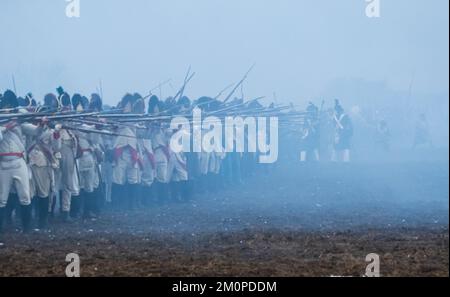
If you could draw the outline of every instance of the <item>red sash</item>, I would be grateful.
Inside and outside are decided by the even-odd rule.
[[[156,169],[156,161],[153,153],[150,152],[146,149],[145,151],[148,158],[150,162],[153,169]]]
[[[24,158],[24,153],[19,152],[21,153],[0,153],[0,157],[13,157]]]
[[[117,164],[118,159],[123,155],[124,149],[128,148],[130,151],[131,157],[133,164],[133,166],[137,163],[142,170],[143,166],[142,161],[139,157],[138,151],[136,150],[132,147],[128,145],[127,146],[118,148],[115,148],[114,153],[114,159]]]

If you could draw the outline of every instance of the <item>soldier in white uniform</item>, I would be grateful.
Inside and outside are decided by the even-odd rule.
[[[43,131],[30,139],[27,143],[29,145],[27,151],[29,166],[31,170],[34,188],[35,198],[38,199],[37,203],[39,218],[38,228],[43,229],[47,228],[48,220],[48,216],[50,208],[50,196],[55,192],[55,177],[54,170],[59,167],[59,162],[55,155],[57,150],[60,149],[61,145],[60,135],[58,131],[61,126],[57,126],[54,131],[48,127],[44,127]]]
[[[105,191],[106,185],[104,182],[104,177],[102,167],[105,163],[106,165],[105,158],[106,142],[111,144],[110,137],[103,137],[102,135],[94,133],[91,137],[92,142],[94,146],[96,166],[96,175],[98,184],[95,189],[93,194],[94,198],[90,211],[96,215],[96,216],[100,215],[100,209],[104,204],[106,199],[105,195]],[[99,112],[103,111],[103,103],[102,98],[97,94],[95,93],[91,95],[89,106],[89,112]],[[102,125],[96,125],[95,128],[98,129],[103,129]],[[111,171],[108,176],[111,177]],[[111,181],[111,178],[108,179]]]
[[[187,200],[189,194],[188,183],[189,177],[188,173],[187,158],[185,152],[178,152],[176,153],[170,149],[169,145],[169,156],[167,168],[167,178],[171,183],[171,199],[174,201],[180,201]],[[169,134],[167,138],[170,139],[171,135]]]
[[[158,202],[163,203],[168,201],[169,197],[169,188],[168,167],[170,156],[167,137],[165,130],[160,122],[151,122],[151,142],[154,154],[155,162],[155,178],[154,183],[155,195]],[[151,115],[159,115],[163,110],[163,104],[157,96],[152,96],[149,101],[148,114]]]
[[[59,160],[59,167],[56,171],[56,187],[59,194],[61,215],[63,222],[70,222],[71,201],[73,196],[78,196],[80,191],[79,188],[79,184],[78,175],[75,163],[78,145],[78,139],[74,132],[70,130],[63,129],[59,131],[61,142],[61,146],[56,155]],[[62,107],[62,111],[68,111],[72,110],[72,105],[70,96],[66,93],[63,93],[60,97]]]
[[[18,196],[21,207],[21,213],[23,228],[25,232],[29,231],[31,226],[31,204],[30,177],[30,172],[25,160],[26,156],[24,141],[24,135],[38,135],[42,129],[41,127],[26,123],[21,124],[16,122],[10,122],[0,128],[0,233],[2,230],[5,213],[5,209],[11,189],[14,188]],[[0,109],[17,108],[17,98],[13,92],[8,90],[4,94],[2,99]]]
[[[155,177],[156,171],[156,162],[151,140],[151,133],[150,129],[146,129],[142,138],[138,140],[138,144],[142,162],[141,181],[141,187],[142,185],[140,196],[142,202],[145,206],[149,206],[150,202],[153,197],[153,185]]]
[[[119,208],[126,207],[129,209],[134,208],[136,201],[137,203],[138,190],[140,182],[140,173],[142,162],[139,155],[136,134],[136,129],[131,127],[122,126],[118,128],[117,133],[126,136],[119,136],[116,138],[113,146],[114,150],[113,177],[113,185],[112,190],[113,204]],[[137,102],[136,97],[130,94],[126,94],[119,105],[122,108],[124,113],[132,113]]]
[[[100,180],[99,179],[99,172],[97,160],[97,156],[101,150],[97,147],[98,141],[95,140],[98,135],[92,133],[76,132],[78,139],[78,146],[77,163],[79,178],[81,204],[83,209],[83,218],[92,218],[95,208],[95,199],[96,199],[94,191],[99,187]],[[80,127],[84,129],[95,129],[95,127],[83,124]]]
[[[157,199],[161,202],[167,202],[169,198],[169,181],[168,168],[170,157],[170,152],[168,147],[167,138],[165,132],[165,130],[160,123],[154,126],[152,130],[152,142],[156,165],[155,187],[156,191]]]
[[[336,100],[335,109],[334,119],[335,123],[335,138],[333,154],[332,160],[335,161],[350,162],[350,155],[351,141],[353,134],[353,125],[351,120],[349,116],[345,112],[338,100]]]

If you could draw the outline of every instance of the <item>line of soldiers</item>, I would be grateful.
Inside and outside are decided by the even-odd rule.
[[[17,97],[10,89],[0,96],[0,233],[5,221],[12,222],[13,214],[21,216],[23,231],[28,232],[32,227],[32,217],[36,217],[38,230],[47,229],[49,218],[53,218],[58,205],[61,220],[68,223],[78,218],[91,219],[98,217],[102,209],[131,210],[172,201],[189,201],[194,192],[216,191],[226,185],[242,184],[243,175],[252,175],[257,167],[258,153],[222,152],[175,152],[170,149],[169,140],[177,130],[170,129],[166,120],[139,121],[110,121],[105,114],[110,113],[132,117],[142,115],[164,118],[190,114],[194,105],[206,113],[214,114],[223,109],[224,103],[209,97],[202,97],[194,102],[182,95],[177,101],[172,96],[163,101],[153,95],[149,98],[146,110],[145,98],[138,94],[126,94],[114,109],[108,110],[97,93],[88,98],[78,94],[70,95],[58,87],[58,96],[50,93],[45,96],[42,105],[38,105],[30,93],[25,98]],[[293,116],[286,121],[298,136],[298,128],[301,128],[301,161],[319,160],[321,110],[311,103],[299,119],[293,110],[286,114]],[[334,151],[336,160],[349,161],[351,140],[353,128],[350,119],[337,100],[332,117],[335,127]],[[245,104],[251,111],[276,110],[273,105],[266,109],[255,99]],[[234,106],[239,110],[243,110],[243,99],[236,99],[228,105],[227,110]],[[92,114],[100,115],[94,120],[86,116]]]
[[[90,219],[97,217],[103,208],[122,209],[136,209],[158,203],[165,203],[169,201],[186,201],[191,199],[193,188],[198,192],[213,191],[227,184],[241,184],[243,171],[252,171],[256,165],[256,154],[214,152],[188,153],[175,153],[170,149],[169,139],[176,130],[171,130],[165,121],[154,121],[143,123],[112,123],[102,119],[96,122],[70,117],[51,117],[52,112],[75,114],[98,113],[103,111],[102,100],[98,94],[92,94],[90,99],[78,94],[71,96],[62,89],[58,89],[58,96],[49,93],[45,96],[43,105],[38,106],[31,94],[19,99],[10,89],[0,96],[0,233],[5,222],[12,222],[13,214],[20,215],[24,233],[33,229],[32,217],[36,217],[38,230],[48,229],[49,219],[54,217],[57,204],[62,222],[70,222],[77,218]],[[150,96],[147,113],[151,115],[177,115],[191,110],[192,103],[185,95],[178,100],[172,98],[162,101],[156,96]],[[138,94],[126,94],[115,109],[122,114],[146,114],[144,98]],[[195,102],[206,112],[219,108],[218,101],[208,97],[202,97]],[[18,117],[13,120],[2,120],[2,115],[7,119],[10,114],[22,114],[29,117]],[[33,114],[46,114],[50,116],[32,117]]]
[[[350,151],[352,146],[353,128],[353,124],[349,115],[344,110],[338,99],[335,103],[334,109],[331,113],[324,117],[323,104],[320,109],[313,103],[310,101],[306,109],[306,115],[303,123],[301,126],[301,152],[300,159],[302,162],[311,161],[320,161],[321,131],[323,120],[331,119],[334,130],[334,135],[332,143],[332,153],[331,160],[335,162],[350,162]]]

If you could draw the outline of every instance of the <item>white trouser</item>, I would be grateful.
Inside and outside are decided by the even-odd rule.
[[[127,183],[132,185],[140,183],[140,179],[139,166],[137,163],[133,164],[134,163],[131,156],[130,152],[126,150],[122,154],[122,155],[113,165],[113,175],[112,177],[113,183],[120,185],[124,185]]]
[[[54,172],[53,168],[47,166],[45,167],[31,166],[31,169],[35,191],[35,195],[41,198],[46,198],[50,196],[54,187]]]
[[[171,180],[169,180],[168,171],[168,159],[166,155],[162,149],[158,148],[154,151],[154,153],[156,164],[156,180],[161,183],[167,183]]]
[[[187,166],[185,160],[183,160],[180,154],[176,154],[172,152],[171,157],[168,164],[168,180],[177,182],[182,181],[187,181],[188,179],[188,175]]]
[[[144,156],[143,159],[143,166],[141,174],[141,181],[142,185],[149,187],[153,184],[155,177],[155,170],[151,161],[150,161],[148,156]]]
[[[30,175],[27,164],[24,159],[20,158],[21,159],[10,160],[8,161],[0,160],[0,209],[6,206],[11,188],[13,185],[17,194],[21,205],[30,205],[31,201],[30,190]]]

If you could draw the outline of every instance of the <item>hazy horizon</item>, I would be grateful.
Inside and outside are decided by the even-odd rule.
[[[137,91],[145,95],[153,87],[168,79],[173,81],[162,89],[163,96],[173,95],[180,86],[189,65],[197,73],[185,93],[193,99],[203,95],[215,95],[228,84],[238,81],[252,64],[257,63],[244,86],[245,97],[265,96],[272,101],[276,92],[276,100],[303,104],[306,100],[331,96],[347,96],[350,101],[365,92],[364,85],[382,84],[389,92],[421,99],[435,95],[448,104],[448,1],[381,0],[381,18],[372,19],[365,16],[365,0],[327,1],[263,1],[173,0],[91,1],[81,0],[81,17],[77,19],[65,17],[65,0],[1,0],[0,5],[0,30],[3,41],[0,50],[0,91],[12,88],[12,74],[15,78],[18,93],[22,95],[31,90],[39,101],[46,92],[54,92],[58,85],[64,86],[69,93],[78,92],[89,94],[96,91],[101,79],[106,104],[115,104],[126,91]],[[341,82],[345,82],[350,89],[359,87],[358,94],[344,91]]]

